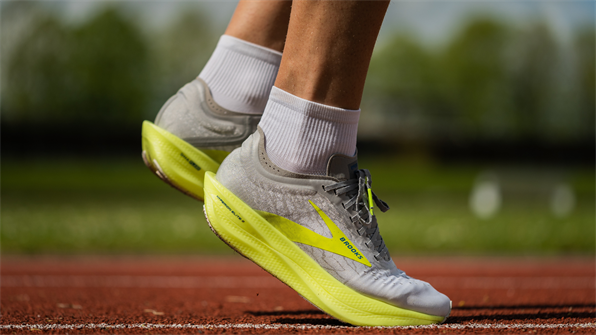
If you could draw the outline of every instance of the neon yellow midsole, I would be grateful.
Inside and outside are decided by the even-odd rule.
[[[148,121],[144,121],[142,128],[142,147],[153,164],[156,161],[160,169],[174,186],[186,192],[199,199],[204,199],[203,184],[204,176],[206,171],[216,172],[221,163],[228,153],[224,151],[201,151],[178,137]]]
[[[433,324],[442,322],[445,318],[403,309],[361,294],[343,284],[332,276],[307,254],[266,220],[218,182],[213,173],[207,172],[205,176],[205,212],[212,227],[223,240],[231,246],[295,290],[306,299],[325,312],[338,319],[351,324],[367,326],[401,326]]]

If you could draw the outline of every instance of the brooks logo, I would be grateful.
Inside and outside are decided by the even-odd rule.
[[[347,246],[347,248],[351,250],[351,252],[355,254],[356,257],[358,257],[358,259],[362,259],[362,255],[359,253],[357,249],[350,244],[349,239],[348,241],[345,237],[341,237],[340,239],[343,243],[343,244]]]

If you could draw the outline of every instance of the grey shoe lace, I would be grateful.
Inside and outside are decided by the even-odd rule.
[[[334,191],[336,195],[340,196],[345,194],[349,200],[342,203],[343,208],[352,210],[355,214],[350,217],[352,222],[355,224],[358,234],[370,238],[365,244],[368,247],[376,251],[374,256],[376,260],[383,259],[387,261],[390,259],[388,251],[380,234],[373,208],[373,201],[382,212],[389,210],[389,207],[384,201],[380,200],[372,190],[372,178],[370,172],[366,169],[361,169],[355,172],[355,178],[322,187],[327,192]]]

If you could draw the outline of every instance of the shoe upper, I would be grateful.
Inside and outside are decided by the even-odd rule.
[[[230,151],[240,146],[245,139],[256,130],[261,115],[234,112],[223,108],[214,101],[207,85],[203,80],[197,78],[183,87],[166,102],[156,117],[155,124],[160,127],[179,137],[199,149],[204,149]]]
[[[268,159],[265,149],[266,141],[260,128],[243,143],[242,147],[232,152],[221,165],[216,176],[218,181],[253,209],[278,215],[299,224],[317,234],[330,238],[334,237],[329,224],[335,224],[347,238],[346,243],[354,254],[363,258],[349,257],[306,243],[295,242],[300,248],[316,261],[337,280],[361,293],[406,309],[439,316],[447,316],[450,311],[450,300],[427,283],[410,277],[395,266],[380,235],[378,224],[371,208],[373,202],[377,204],[377,209],[386,210],[387,206],[370,191],[371,177],[367,170],[358,170],[356,157],[335,155],[330,158],[326,176],[296,174],[279,168]]]

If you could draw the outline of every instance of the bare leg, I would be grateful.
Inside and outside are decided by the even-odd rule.
[[[262,114],[266,104],[271,89],[275,81],[282,56],[292,3],[288,1],[241,0],[238,5],[225,33],[221,38],[209,61],[203,69],[199,76],[208,86],[216,103],[224,108],[235,112],[255,114]]]
[[[356,140],[361,98],[372,53],[389,1],[331,1],[295,0],[293,4],[284,51],[276,81],[260,124],[266,139],[266,151],[273,163],[286,170],[303,174],[326,175],[330,156],[337,154],[353,157],[356,150]]]
[[[287,92],[304,99],[336,107],[351,109],[359,109],[366,75],[372,53],[389,1],[332,1],[294,0],[293,4],[284,53],[275,86]]]
[[[284,0],[279,1],[263,0],[258,1],[242,0],[238,4],[231,20],[226,30],[225,34],[256,44],[281,52],[283,51],[290,15],[292,1]]]

